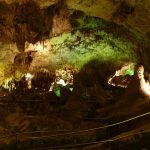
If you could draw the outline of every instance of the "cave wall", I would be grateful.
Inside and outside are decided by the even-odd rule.
[[[70,19],[70,15],[76,10],[83,11],[86,15],[98,17],[103,19],[130,27],[148,35],[149,35],[150,31],[150,9],[149,11],[150,4],[148,0],[123,0],[125,1],[117,0],[85,0],[87,1],[79,0],[62,0],[64,1],[58,0],[19,0],[0,0],[0,41],[7,43],[10,42],[16,42],[18,47],[19,51],[24,51],[25,47],[25,41],[30,41],[28,42],[34,43],[43,39],[50,36],[56,35],[62,33],[71,29]]]
[[[0,41],[4,42],[5,43],[11,43],[15,42],[17,45],[19,51],[22,52],[25,50],[25,42],[27,41],[31,43],[35,43],[35,42],[43,40],[46,37],[51,37],[51,36],[59,34],[66,31],[70,29],[71,27],[69,20],[69,13],[65,5],[64,6],[62,1],[53,5],[50,5],[54,3],[50,3],[47,8],[45,8],[41,9],[39,5],[36,1],[31,1],[27,0],[29,1],[1,1],[0,4],[0,15],[1,13],[0,20]]]
[[[2,47],[0,52],[4,53],[3,50],[7,50],[3,44],[17,43],[17,48],[10,45],[9,44],[10,50],[14,53],[9,57],[1,55],[1,64],[6,60],[13,62],[13,58],[20,52],[24,52],[26,48],[25,47],[25,43],[27,42],[35,44],[38,42],[42,43],[42,42],[48,40],[45,43],[46,46],[48,42],[47,51],[53,51],[57,50],[57,56],[60,52],[62,53],[61,49],[63,49],[63,56],[61,56],[61,61],[65,62],[69,60],[69,61],[74,63],[75,65],[78,58],[74,57],[74,52],[78,57],[81,52],[81,57],[86,53],[90,54],[82,60],[84,63],[86,59],[88,60],[92,57],[94,53],[89,53],[89,48],[98,53],[104,49],[100,46],[104,41],[104,45],[106,45],[106,51],[109,55],[101,57],[105,58],[110,55],[110,58],[116,55],[112,55],[110,50],[117,52],[115,48],[119,49],[120,53],[119,58],[122,58],[122,52],[126,51],[131,56],[132,52],[136,54],[140,59],[140,63],[144,64],[145,67],[149,66],[149,52],[149,42],[145,38],[145,33],[149,34],[149,27],[150,23],[149,14],[149,5],[148,1],[144,0],[143,1],[137,0],[123,0],[125,1],[117,0],[85,0],[87,1],[79,0],[10,0],[0,0],[0,39]],[[37,63],[45,61],[44,62],[46,65],[51,63],[52,59],[55,59],[55,57],[52,58],[51,52],[48,54],[43,55],[42,54],[43,58],[39,55]],[[81,35],[75,34],[77,28],[89,28],[81,33]],[[59,36],[56,43],[54,42],[51,47],[49,43],[54,39],[51,37],[56,37]],[[77,19],[73,16],[78,10]],[[67,31],[71,31],[66,34],[61,34]],[[141,32],[142,33],[135,32],[134,29]],[[74,23],[80,26],[73,26]],[[71,52],[73,57],[69,57]],[[64,41],[63,37],[67,37]],[[114,43],[119,40],[119,43]],[[105,31],[101,33],[102,29]],[[72,27],[74,29],[71,32]],[[125,40],[128,43],[124,43]],[[112,38],[112,33],[114,37]],[[29,51],[33,49],[28,49]],[[92,31],[88,29],[92,29]],[[121,49],[123,49],[121,53]],[[131,49],[131,51],[127,50]]]
[[[67,4],[69,8],[85,11],[84,12],[89,15],[98,17],[115,22],[115,23],[122,24],[129,26],[138,30],[145,33],[150,32],[150,8],[149,10],[150,5],[150,1],[148,0],[105,0],[85,0],[87,1],[79,0],[67,0]]]
[[[150,27],[149,29],[150,23],[150,11],[149,6],[150,8],[150,4],[149,0],[85,0],[87,1],[81,0],[65,0],[66,3],[68,8],[71,9],[76,10],[80,10],[84,12],[88,15],[94,16],[106,19],[106,20],[110,20],[120,24],[120,23],[123,24],[128,25],[141,31],[145,33],[150,32]],[[44,9],[52,5],[57,3],[60,0],[32,0],[41,8],[39,9]],[[14,0],[2,0],[9,4],[13,3],[14,1]],[[15,0],[15,1],[16,2],[23,3],[28,0]]]

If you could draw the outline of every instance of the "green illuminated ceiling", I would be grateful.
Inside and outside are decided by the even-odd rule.
[[[126,61],[137,62],[138,55],[137,57],[133,50],[137,47],[130,42],[121,40],[120,38],[115,38],[112,34],[108,34],[104,31],[97,31],[95,30],[90,33],[84,34],[82,30],[76,30],[73,34],[71,33],[65,33],[57,37],[52,38],[51,42],[52,44],[53,50],[52,54],[56,53],[56,57],[62,59],[66,63],[68,63],[77,67],[78,68],[82,67],[85,64],[92,59],[98,59],[104,61],[110,60],[119,61]],[[62,60],[57,59],[60,61]]]
[[[54,37],[49,41],[51,46],[50,52],[49,56],[55,56],[56,59],[58,64],[68,63],[76,67],[76,68],[80,68],[89,61],[93,59],[97,59],[101,61],[123,61],[127,62],[129,61],[137,63],[136,62],[138,61],[139,57],[135,52],[135,50],[139,48],[136,44],[138,40],[134,37],[136,36],[130,32],[130,31],[123,27],[117,26],[112,23],[104,21],[104,20],[92,17],[83,16],[83,17],[76,19],[76,23],[74,19],[74,21],[75,27],[74,25],[74,30],[70,32],[64,33],[56,37]],[[131,40],[127,39],[129,35]],[[128,34],[125,32],[129,32]]]
[[[119,61],[128,62],[133,62],[135,63],[140,62],[141,57],[139,50],[144,52],[146,48],[144,47],[148,47],[148,43],[147,39],[144,35],[140,33],[135,30],[123,26],[117,25],[111,22],[105,21],[105,20],[94,17],[86,16],[82,13],[81,16],[77,18],[74,18],[72,25],[74,28],[71,32],[64,33],[58,36],[54,37],[50,40],[51,49],[49,50],[51,51],[49,55],[51,56],[55,55],[55,57],[57,61],[56,63],[61,64],[68,63],[80,69],[82,66],[88,62],[93,59],[97,59],[100,61],[110,61],[121,62]],[[150,57],[145,55],[145,59]]]

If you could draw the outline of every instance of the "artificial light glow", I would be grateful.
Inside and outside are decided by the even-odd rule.
[[[52,82],[50,87],[49,91],[53,91],[55,82]]]
[[[31,79],[35,76],[30,73],[27,73],[25,76],[26,80],[27,80]]]
[[[125,75],[129,75],[130,76],[134,75],[134,70],[132,69],[127,69],[125,73]]]
[[[56,96],[60,97],[61,95],[60,89],[56,90],[54,92]]]
[[[127,88],[127,87],[131,80],[131,77],[129,76],[133,75],[136,76],[134,77],[139,79],[140,80],[137,80],[137,82],[140,86],[140,91],[146,96],[150,97],[150,85],[149,81],[145,81],[144,76],[144,68],[143,66],[139,66],[139,67],[135,69],[136,74],[134,75],[134,70],[131,69],[131,68],[124,71],[126,73],[123,77],[122,73],[120,76],[119,71],[118,69],[113,76],[108,79],[108,84],[115,86],[121,87],[123,88]],[[121,70],[123,70],[122,67]]]
[[[69,89],[72,93],[73,89],[73,88],[69,88]]]
[[[40,51],[44,50],[44,44],[40,42],[37,42],[35,46],[35,50]]]
[[[64,86],[62,87],[66,86],[67,87],[68,85],[69,90],[72,91],[74,91],[72,90],[74,89],[69,87],[73,85],[73,70],[71,68],[67,67],[64,68],[60,69],[57,69],[55,72],[56,77],[54,81],[53,83],[52,81],[49,91],[58,91],[55,89],[59,86]]]
[[[63,79],[60,79],[60,80],[56,82],[56,83],[60,85],[65,86],[68,84],[66,83],[65,82]]]
[[[13,90],[14,89],[16,89],[14,82],[13,77],[12,77],[5,79],[2,84],[1,86],[5,89],[9,90],[9,92]]]
[[[57,84],[61,84],[62,86],[73,85],[73,73],[72,69],[65,67],[67,68],[61,69],[59,69],[55,71],[56,78],[55,81]]]
[[[36,51],[40,53],[46,53],[48,50],[44,44],[44,41],[40,42],[38,42],[34,44],[26,42],[25,45],[25,51],[32,51],[30,50],[35,51]]]
[[[116,86],[124,88],[127,88],[128,84],[129,84],[131,79],[130,80],[130,76],[133,76],[134,74],[134,64],[132,63],[128,63],[124,65],[120,70],[116,70],[114,75],[109,77],[108,82],[109,85]]]
[[[136,77],[139,79],[140,83],[140,89],[143,94],[149,97],[150,97],[150,86],[149,81],[145,81],[144,76],[144,67],[142,66],[138,66],[136,69]]]
[[[144,79],[141,80],[144,80],[144,81],[141,81],[144,83],[142,88],[141,89],[144,93],[145,94],[148,96],[150,96],[150,86],[149,82],[144,82],[146,81]]]
[[[35,75],[30,74],[32,73],[27,73],[25,76],[27,83],[28,90],[29,89],[33,88],[32,87],[32,82],[31,81],[34,76]]]

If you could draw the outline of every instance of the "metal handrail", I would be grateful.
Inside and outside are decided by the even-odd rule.
[[[25,139],[39,139],[48,138],[60,136],[70,135],[83,133],[97,130],[102,129],[103,129],[119,125],[129,122],[133,120],[135,120],[139,118],[143,118],[142,117],[150,115],[150,112],[148,112],[137,116],[124,120],[123,121],[108,125],[102,126],[95,128],[93,128],[85,130],[75,131],[65,133],[57,134],[53,134],[48,136],[32,137],[34,136],[30,137],[25,137]],[[24,132],[11,134],[0,138],[0,140],[12,137],[15,138],[16,147],[17,149],[18,144],[17,146],[18,142],[18,137],[23,134],[34,133],[39,133],[42,131],[33,131],[31,132]],[[84,143],[80,144],[76,144],[76,146],[83,146],[90,145],[98,143],[110,142],[111,141],[117,140],[122,138],[122,137],[120,138],[116,138],[113,140],[108,140],[96,142]],[[71,147],[75,145],[66,145],[64,146],[50,147],[48,148],[54,149],[58,148]],[[37,150],[48,149],[46,148],[41,148],[37,149],[29,149],[32,150]],[[142,131],[139,133],[144,133],[145,131],[142,132]],[[50,131],[46,131],[47,133]],[[147,131],[150,132],[150,130]],[[126,137],[125,135],[124,137]]]
[[[98,129],[103,129],[116,126],[119,125],[129,122],[133,120],[135,120],[139,118],[143,118],[142,117],[150,115],[150,112],[146,112],[148,113],[144,113],[140,115],[124,120],[119,122],[108,125],[98,127],[84,130],[75,131],[59,134],[53,134],[49,136],[32,137],[25,137],[28,139],[34,139],[47,138],[61,136],[67,135],[78,134],[87,132],[91,131],[100,130]],[[31,133],[38,133],[36,132],[40,133],[41,131],[31,131],[32,132],[28,131],[30,132],[20,132],[12,134],[8,136],[3,136],[5,137],[3,138],[8,137],[15,135],[19,136],[20,135],[28,133],[30,134]],[[52,132],[50,131],[42,131],[43,132]],[[55,132],[59,132],[61,131],[57,131]],[[4,137],[0,138],[1,139]]]
[[[100,141],[93,142],[83,143],[78,144],[66,145],[59,146],[53,147],[45,147],[41,148],[27,149],[30,150],[44,150],[53,149],[68,148],[83,146],[93,145],[98,144],[103,144],[109,142],[114,142],[118,140],[119,140],[132,136],[140,134],[149,133],[150,131],[150,130],[144,130],[146,131],[142,131],[127,135],[119,137],[114,138],[114,137],[111,139]]]
[[[145,116],[150,115],[150,112],[146,112],[148,113],[145,113],[141,115],[136,116],[126,120],[119,122],[108,125],[102,126],[95,128],[88,129],[84,130],[76,131],[65,133],[59,134],[55,134],[48,136],[34,137],[25,137],[28,139],[34,139],[47,138],[61,136],[67,135],[78,134],[87,132],[91,131],[100,130],[98,129],[103,129],[116,126],[119,125],[129,122],[133,120],[135,120],[139,118],[141,118]]]

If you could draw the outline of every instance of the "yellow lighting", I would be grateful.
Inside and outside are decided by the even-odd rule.
[[[31,79],[35,76],[30,73],[28,73],[25,75],[26,79],[27,80]]]
[[[44,42],[43,40],[42,42],[38,42],[34,44],[26,42],[25,45],[25,51],[32,51],[30,50],[35,51],[36,51],[40,53],[45,53],[49,50],[45,47]]]

